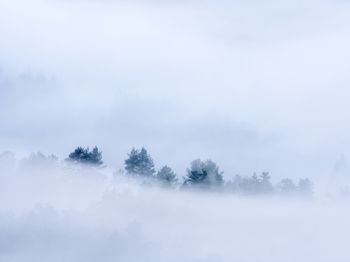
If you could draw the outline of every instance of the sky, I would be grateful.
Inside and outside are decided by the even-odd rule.
[[[273,179],[307,177],[326,180],[337,172],[345,176],[349,170],[347,159],[350,154],[348,89],[350,56],[350,4],[346,1],[273,1],[210,1],[188,0],[177,1],[135,0],[131,1],[63,0],[0,0],[0,151],[9,150],[20,156],[39,151],[45,154],[55,154],[63,159],[77,146],[98,146],[103,152],[104,160],[109,167],[116,169],[122,168],[124,159],[131,148],[145,146],[153,157],[157,168],[167,164],[181,177],[192,160],[198,158],[215,160],[228,178],[238,174],[250,175],[254,172],[269,171]]]

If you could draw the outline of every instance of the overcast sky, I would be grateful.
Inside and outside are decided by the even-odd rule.
[[[103,150],[105,162],[113,168],[121,168],[126,154],[132,147],[146,146],[158,167],[165,164],[172,166],[181,177],[190,161],[196,158],[213,158],[229,177],[238,173],[249,176],[252,172],[270,171],[273,178],[309,176],[313,178],[330,176],[336,164],[337,171],[346,173],[350,144],[349,100],[350,66],[350,4],[346,1],[272,1],[224,1],[155,1],[128,1],[0,0],[0,151],[10,150],[20,155],[38,151],[48,154],[53,153],[64,159],[75,146],[98,146]]]

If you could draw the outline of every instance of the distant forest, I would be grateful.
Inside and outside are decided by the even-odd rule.
[[[268,195],[277,194],[289,196],[303,196],[308,197],[312,196],[313,190],[313,183],[307,178],[302,178],[296,183],[290,178],[283,179],[275,186],[271,183],[271,178],[268,172],[263,172],[259,175],[255,173],[251,176],[246,176],[236,175],[233,179],[225,180],[223,173],[215,162],[211,160],[204,161],[197,159],[192,161],[189,168],[187,168],[185,176],[180,179],[169,166],[163,166],[157,171],[152,158],[145,148],[137,149],[133,148],[127,156],[124,162],[124,169],[122,173],[129,177],[147,178],[147,181],[153,181],[164,187],[182,189],[200,189],[218,191],[224,191],[242,195]],[[102,153],[96,146],[91,150],[88,148],[78,147],[64,160],[69,162],[98,167],[103,167]]]
[[[201,190],[217,192],[228,192],[240,195],[273,195],[296,196],[311,197],[313,194],[313,183],[307,178],[301,178],[296,182],[289,178],[284,178],[276,184],[271,183],[271,175],[267,172],[263,172],[259,174],[255,173],[249,176],[234,175],[229,179],[225,179],[224,174],[213,160],[206,160],[196,159],[191,162],[189,166],[181,177],[176,174],[171,167],[166,165],[156,170],[152,157],[145,148],[137,149],[133,148],[127,155],[124,162],[124,168],[115,173],[130,178],[137,178],[142,181],[144,185],[157,185],[164,188],[183,190]],[[65,158],[63,162],[70,166],[83,167],[91,167],[98,170],[105,168],[101,151],[97,147],[91,148],[77,147]],[[35,154],[31,154],[29,158],[23,159],[21,163],[24,167],[36,166],[45,168],[58,163],[58,158],[54,155],[46,156],[40,153]],[[4,167],[12,162],[14,167],[15,158],[13,154],[9,152],[3,152],[0,156],[0,165]]]

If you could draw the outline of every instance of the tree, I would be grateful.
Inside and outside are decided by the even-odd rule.
[[[152,159],[145,148],[142,148],[140,151],[133,148],[129,154],[128,153],[128,157],[125,161],[125,169],[127,173],[127,174],[134,175],[138,175],[150,177],[154,175],[155,173],[154,164]]]
[[[313,192],[312,193],[312,188],[313,186],[311,182],[308,178],[304,178],[306,179],[300,179],[298,183],[297,189],[300,195],[305,196],[311,196]]]
[[[67,160],[70,161],[78,163],[91,165],[96,166],[100,166],[103,164],[102,157],[102,152],[97,149],[99,148],[95,146],[90,152],[89,148],[77,147],[73,152],[69,154],[69,156]]]
[[[218,167],[217,164],[210,160],[203,162],[199,159],[195,159],[197,160],[192,161],[191,166],[187,171],[187,177],[185,178],[184,185],[191,185],[201,187],[217,187],[223,185],[223,172],[220,172]]]
[[[178,180],[176,176],[176,175],[171,168],[167,166],[164,166],[157,172],[156,177],[163,185],[167,186],[171,186],[176,184]]]
[[[240,192],[244,194],[251,195],[257,194],[259,191],[259,180],[256,174],[255,173],[250,177],[243,177],[243,178],[240,184]]]
[[[25,158],[20,161],[21,166],[26,167],[37,167],[41,168],[46,167],[52,167],[58,164],[58,157],[54,155],[51,154],[51,155],[46,156],[40,152],[36,152],[38,153],[31,153],[29,157]]]
[[[286,179],[282,179],[279,185],[280,191],[282,194],[291,195],[296,193],[297,191],[297,187],[291,179],[287,178]]]
[[[240,175],[236,175],[233,179],[233,180],[228,182],[227,184],[227,188],[235,193],[237,193],[247,195],[265,194],[272,193],[274,189],[270,181],[270,177],[268,172],[264,172],[258,177],[255,172],[251,177],[241,177]]]
[[[240,175],[236,174],[234,178],[226,183],[226,187],[228,191],[232,191],[234,193],[241,193],[241,184],[243,179]]]
[[[262,193],[266,194],[267,193],[272,193],[274,189],[272,183],[270,182],[270,178],[271,178],[268,172],[262,172],[261,177],[260,175],[259,186],[259,192]]]

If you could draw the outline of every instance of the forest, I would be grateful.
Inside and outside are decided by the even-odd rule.
[[[200,190],[231,193],[239,195],[272,195],[295,196],[311,197],[313,194],[313,184],[309,178],[301,178],[296,182],[289,178],[283,178],[277,183],[273,183],[269,172],[254,173],[250,176],[234,175],[225,174],[219,167],[217,163],[209,159],[207,160],[196,159],[191,162],[189,166],[181,176],[175,173],[172,168],[166,165],[158,169],[155,168],[154,160],[146,149],[143,147],[140,149],[132,148],[125,158],[124,164],[124,168],[115,172],[115,175],[119,175],[142,180],[144,184],[157,186],[174,190]],[[91,149],[78,146],[61,162],[65,165],[80,167],[87,167],[95,169],[104,169],[106,166],[103,161],[102,152],[96,146]],[[32,155],[24,161],[28,164],[37,163],[58,162],[59,158],[53,155],[48,156],[38,153]],[[7,155],[3,152],[2,156],[3,158]]]

